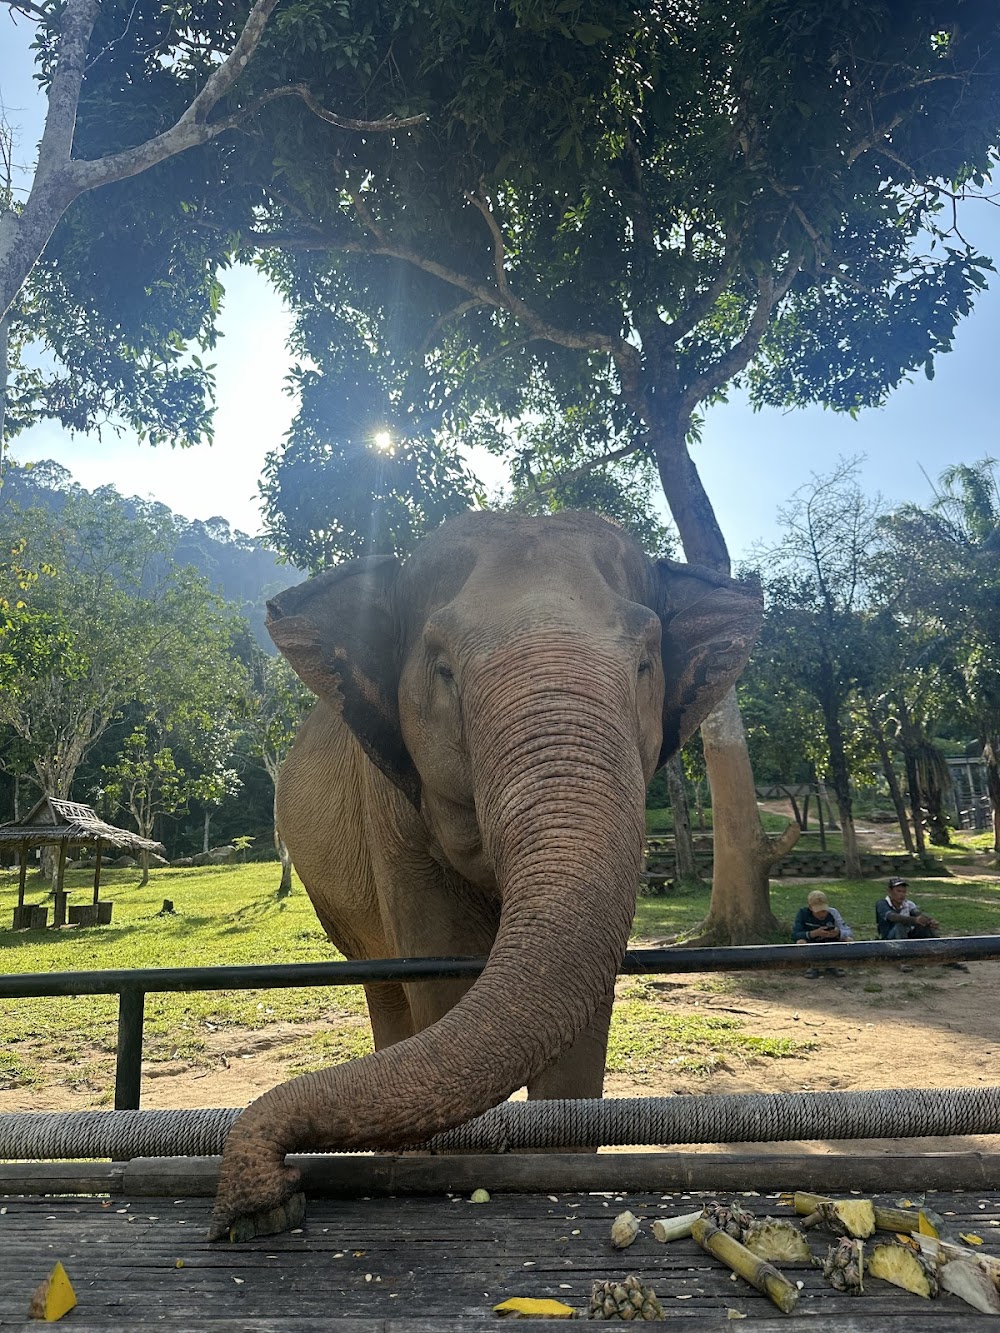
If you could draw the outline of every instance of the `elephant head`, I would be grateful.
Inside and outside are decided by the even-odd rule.
[[[347,1065],[304,1076],[267,1093],[237,1120],[226,1147],[212,1234],[222,1236],[235,1217],[273,1210],[296,1188],[285,1152],[413,1145],[496,1104],[547,1066],[575,1041],[611,993],[630,930],[644,839],[644,785],[732,686],[747,658],[761,618],[757,591],[716,574],[668,561],[651,561],[623,531],[590,513],[567,513],[541,518],[469,514],[442,526],[403,564],[382,556],[352,561],[282,594],[269,605],[271,636],[307,685],[338,711],[367,755],[404,798],[438,856],[466,878],[500,896],[500,927],[487,964],[476,984],[444,1018],[414,1037]]]

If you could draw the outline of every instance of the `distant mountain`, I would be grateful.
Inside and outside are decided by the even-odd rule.
[[[270,653],[275,649],[265,629],[265,605],[267,598],[308,576],[291,565],[282,563],[278,554],[259,540],[230,527],[226,519],[216,516],[205,521],[185,519],[162,504],[133,497],[121,497],[121,504],[127,513],[151,515],[167,518],[177,537],[173,557],[179,565],[192,565],[225,600],[236,605],[249,622],[257,642]],[[67,469],[50,459],[26,466],[9,464],[4,473],[0,504],[15,504],[23,508],[39,506],[59,514],[69,497],[86,493]]]

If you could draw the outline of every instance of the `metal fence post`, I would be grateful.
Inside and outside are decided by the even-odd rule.
[[[114,1109],[138,1109],[140,1104],[144,1009],[145,991],[134,987],[124,987],[120,990]]]

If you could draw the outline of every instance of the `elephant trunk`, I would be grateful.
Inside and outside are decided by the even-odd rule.
[[[211,1235],[223,1236],[235,1217],[276,1207],[295,1189],[297,1176],[283,1161],[286,1151],[411,1146],[489,1109],[551,1064],[586,1029],[613,988],[631,926],[643,841],[644,780],[639,757],[634,710],[621,662],[525,645],[522,671],[510,652],[471,684],[466,699],[479,824],[501,888],[502,910],[497,938],[482,976],[455,1007],[429,1029],[360,1060],[297,1078],[263,1095],[235,1123],[227,1142]],[[522,681],[520,691],[511,691],[511,679]]]

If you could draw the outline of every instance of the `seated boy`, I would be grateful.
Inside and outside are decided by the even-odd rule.
[[[819,890],[814,890],[807,895],[807,904],[798,910],[793,927],[792,938],[795,943],[848,941],[853,939],[852,931],[845,923],[840,913],[829,905],[826,894]],[[837,967],[829,967],[823,970],[830,975],[845,976],[848,970]],[[820,976],[820,969],[811,966],[804,974],[808,979]]]

